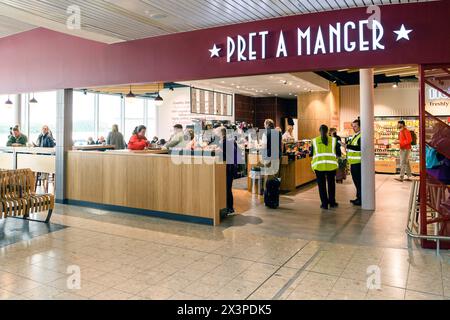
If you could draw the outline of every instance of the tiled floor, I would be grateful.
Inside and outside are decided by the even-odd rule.
[[[413,242],[409,248],[404,232],[409,185],[394,182],[392,176],[377,176],[378,208],[373,214],[356,210],[346,203],[353,194],[351,182],[338,186],[340,208],[326,213],[320,210],[315,187],[309,187],[283,197],[280,210],[269,210],[260,205],[258,199],[251,200],[245,193],[238,193],[239,201],[250,203],[249,210],[226,221],[218,228],[68,206],[58,206],[52,221],[68,228],[12,244],[0,249],[0,299],[450,299],[450,255],[445,252],[438,258],[433,251],[420,250]]]

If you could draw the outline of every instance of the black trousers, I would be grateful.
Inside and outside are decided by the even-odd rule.
[[[227,209],[233,209],[234,206],[234,202],[232,188],[234,178],[236,174],[237,169],[235,165],[226,165],[226,181],[227,201]]]
[[[361,196],[361,164],[352,164],[351,167],[351,173],[354,184],[356,188],[356,194],[357,200],[361,200],[362,199]]]
[[[336,170],[331,171],[315,171],[317,178],[318,187],[322,206],[326,206],[335,204],[336,202],[335,196],[336,192]],[[327,183],[328,185],[328,192],[327,189]]]

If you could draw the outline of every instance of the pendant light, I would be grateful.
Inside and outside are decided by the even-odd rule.
[[[159,87],[159,82],[158,85],[158,94],[156,98],[155,99],[155,105],[158,106],[158,107],[163,105],[164,101],[162,97],[160,96]]]
[[[14,103],[10,100],[10,96],[8,94],[8,98],[6,102],[4,103],[7,105],[11,105]]]
[[[136,97],[134,93],[132,91],[132,87],[130,84],[130,90],[128,94],[127,93],[126,98],[134,98]]]
[[[33,92],[33,96],[32,99],[29,100],[29,103],[35,104],[39,102],[35,99],[34,94]]]

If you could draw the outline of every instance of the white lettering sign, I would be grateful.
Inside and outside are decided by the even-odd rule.
[[[296,28],[296,43],[289,42],[293,38],[287,35],[290,30],[252,32],[243,35],[229,36],[226,39],[226,58],[228,63],[235,62],[253,61],[259,59],[263,60],[268,57],[281,58],[293,56],[303,56],[332,54],[344,52],[365,52],[370,51],[385,50],[385,45],[383,42],[385,35],[385,29],[380,21],[373,19],[365,20],[341,22],[324,26]],[[392,30],[392,36],[396,42],[401,41],[409,41],[412,29],[407,29],[403,23],[397,30]],[[211,54],[211,58],[216,58],[221,57],[220,52],[221,45],[215,44],[210,50]],[[271,44],[268,40],[277,42]]]

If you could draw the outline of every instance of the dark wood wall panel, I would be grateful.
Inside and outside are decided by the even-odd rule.
[[[274,97],[262,98],[256,98],[240,95],[235,95],[235,121],[244,121],[248,123],[253,123],[255,127],[263,128],[265,119],[269,118],[275,120],[275,125],[284,129],[284,124],[282,121],[283,118],[291,117],[292,118],[297,118],[297,103],[296,99],[286,99]]]
[[[254,123],[255,121],[255,116],[254,99],[251,97],[236,94],[235,97],[235,121],[243,121],[249,123]]]

